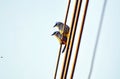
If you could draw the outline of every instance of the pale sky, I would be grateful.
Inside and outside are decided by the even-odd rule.
[[[50,36],[52,33],[58,29],[54,28],[53,27],[54,24],[59,21],[64,22],[64,19],[68,0],[53,0],[49,1],[43,0],[0,0],[0,57],[4,58],[0,58],[0,79],[53,79],[57,58],[59,46],[59,44],[55,37]],[[119,76],[120,70],[120,35],[119,37],[120,31],[120,14],[120,1],[118,0],[107,0],[106,8],[101,31],[97,50],[96,55],[93,71],[91,78],[92,79],[120,79],[120,74]],[[93,49],[95,44],[96,37],[99,25],[101,12],[103,7],[104,0],[90,0],[88,5],[89,7],[87,13],[87,15],[83,32],[83,35],[77,61],[74,77],[74,79],[87,79],[90,68],[90,64],[92,57],[93,53]],[[67,23],[70,27],[71,23],[72,14],[73,12],[74,0],[72,0],[70,8],[70,11]],[[64,54],[61,54],[60,63],[58,70],[57,79],[59,79],[61,73],[60,72],[62,68],[62,63],[64,58]],[[80,18],[79,20],[77,34],[73,50],[74,51],[75,51],[75,47],[77,40],[81,20]],[[83,0],[82,8],[82,12],[83,12],[85,0]],[[69,74],[71,67],[71,63],[70,65],[68,75],[67,79],[69,79]],[[73,60],[74,53],[73,51],[72,57]],[[81,18],[82,14],[81,12],[80,17]]]

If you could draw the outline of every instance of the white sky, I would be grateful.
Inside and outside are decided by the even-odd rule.
[[[42,0],[0,0],[0,57],[3,56],[3,58],[0,58],[0,79],[53,79],[54,75],[55,68],[57,56],[58,54],[59,44],[57,40],[53,37],[50,35],[57,29],[53,28],[53,26],[56,22],[61,21],[63,22],[64,20],[67,4],[67,0],[54,0],[50,1]],[[91,79],[120,79],[120,74],[119,76],[120,70],[120,38],[119,33],[120,35],[120,21],[120,9],[119,0],[107,0],[105,15],[103,22],[98,45],[94,67],[93,72]],[[84,30],[78,57],[77,64],[74,76],[74,79],[87,79],[89,71],[91,59],[92,59],[93,51],[94,46],[97,33],[102,9],[104,1],[105,0],[90,0],[86,19],[85,24]],[[67,24],[68,24],[70,27],[73,10],[74,0],[72,0],[72,4],[70,10],[70,12]],[[62,64],[64,56],[64,54],[61,54],[61,58],[57,77],[59,79]],[[79,32],[79,27],[77,30],[77,35]],[[82,20],[79,20],[79,22],[78,26],[80,26],[80,21]],[[82,10],[83,12],[83,8],[84,4],[83,2]],[[68,79],[69,79],[69,72],[68,74]],[[80,18],[82,16],[82,12],[81,14]],[[75,47],[73,49],[75,52]],[[75,40],[75,44],[76,46],[76,42]],[[82,1],[85,2],[85,0]],[[73,54],[72,57],[73,59]]]

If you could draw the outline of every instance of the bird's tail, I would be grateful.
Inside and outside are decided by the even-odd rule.
[[[67,45],[65,45],[62,51],[62,53],[64,53],[66,46]]]

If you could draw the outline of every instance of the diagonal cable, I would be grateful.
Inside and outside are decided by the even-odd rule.
[[[78,41],[75,54],[74,59],[73,65],[70,77],[70,79],[74,79],[73,78],[74,73],[77,60],[78,52],[79,52],[79,48],[80,44],[83,31],[85,20],[88,6],[89,0],[86,0],[86,2],[83,16],[82,20],[81,27],[78,39]]]
[[[72,52],[72,50],[74,42],[75,35],[77,27],[77,25],[79,17],[81,7],[82,1],[83,0],[79,0],[78,2],[77,9],[76,16],[73,29],[71,38],[70,47],[68,53],[68,55],[66,63],[65,71],[64,78],[68,77],[67,76],[69,66]]]
[[[89,73],[88,78],[89,79],[91,78],[92,73],[94,65],[95,58],[98,44],[101,30],[104,16],[105,9],[107,1],[108,0],[105,0],[104,3],[101,15],[101,19],[100,19],[98,31],[95,44],[93,52],[93,56],[92,59]]]
[[[72,21],[70,29],[69,36],[67,41],[66,50],[63,63],[61,74],[60,79],[63,79],[65,67],[67,58],[67,53],[68,51],[71,38],[72,31],[74,23],[76,12],[76,11],[78,0],[76,0],[74,8],[74,13],[73,14]]]
[[[60,44],[60,48],[59,49],[57,62],[55,71],[54,78],[55,79],[56,79],[58,67],[59,65],[60,56],[61,52],[62,44]],[[65,23],[64,21],[63,31],[66,24],[68,15],[68,14],[71,1],[72,0],[69,0],[68,3],[67,9],[65,17]]]

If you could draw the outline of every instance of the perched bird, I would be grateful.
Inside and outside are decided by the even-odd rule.
[[[55,31],[52,35],[53,37],[53,35],[57,38],[60,43],[65,44],[66,44],[67,40],[67,37],[66,36],[62,36],[62,35],[59,31]]]
[[[63,53],[66,47],[67,39],[67,37],[66,36],[62,36],[62,35],[59,31],[55,31],[52,35],[53,37],[53,35],[58,39],[59,43],[65,45],[62,51],[62,53]]]
[[[57,27],[62,35],[63,33],[65,37],[66,35],[68,38],[69,31],[70,29],[68,25],[66,25],[65,27],[63,23],[62,22],[58,22],[53,26],[56,27]],[[64,26],[64,30],[63,27],[63,25]]]

